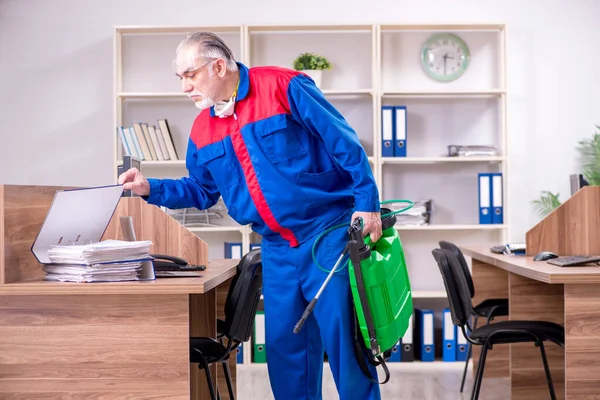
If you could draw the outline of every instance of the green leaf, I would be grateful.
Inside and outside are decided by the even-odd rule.
[[[294,60],[293,65],[294,70],[319,70],[330,69],[331,65],[328,60],[324,57],[313,53],[306,52],[301,54]]]
[[[539,216],[543,218],[549,214],[554,210],[561,205],[559,198],[559,193],[554,194],[548,191],[542,191],[539,199],[532,201],[532,203],[535,212],[537,212]]]
[[[582,168],[582,173],[585,179],[588,181],[589,185],[596,186],[600,185],[600,133],[594,133],[593,138],[582,140],[578,142],[579,146],[580,160]],[[600,126],[596,125],[596,128],[600,130]]]

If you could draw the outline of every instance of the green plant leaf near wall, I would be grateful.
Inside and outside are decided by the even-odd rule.
[[[579,141],[578,152],[579,150],[582,169],[582,173],[589,185],[594,186],[600,185],[600,133],[596,132],[592,138]],[[600,126],[596,125],[596,129],[600,130]]]
[[[600,186],[600,132],[596,131],[591,138],[578,141],[578,151],[580,156],[581,168],[583,176],[590,186]],[[540,197],[532,202],[535,212],[542,218],[549,214],[561,204],[559,197],[559,193],[555,194],[548,191],[542,191]],[[600,125],[595,125],[596,129],[600,131]]]
[[[534,210],[539,216],[543,218],[549,214],[559,206],[561,205],[559,198],[559,193],[554,194],[548,191],[542,191],[540,198],[533,201],[532,203]]]

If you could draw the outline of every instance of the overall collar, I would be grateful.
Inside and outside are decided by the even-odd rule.
[[[239,72],[239,82],[235,102],[241,101],[248,95],[250,83],[248,73],[248,69],[245,65],[240,62],[236,62]],[[215,117],[214,106],[210,107],[210,113],[211,117]]]

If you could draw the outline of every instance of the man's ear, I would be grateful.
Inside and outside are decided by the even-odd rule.
[[[216,60],[214,66],[216,74],[221,78],[225,76],[227,68],[226,67],[226,61],[220,58]]]

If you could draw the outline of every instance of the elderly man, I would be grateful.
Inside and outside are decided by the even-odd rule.
[[[347,268],[342,269],[334,275],[302,330],[297,335],[292,332],[308,303],[315,295],[328,275],[323,269],[332,268],[347,242],[347,229],[334,229],[318,242],[313,260],[312,248],[317,236],[332,225],[347,224],[359,217],[363,219],[365,233],[376,241],[381,235],[379,195],[366,154],[356,134],[343,117],[325,98],[309,77],[297,71],[278,67],[248,67],[235,61],[231,50],[217,35],[207,32],[197,32],[186,37],[177,48],[174,68],[184,91],[201,111],[193,122],[185,161],[190,176],[179,179],[146,179],[136,168],[125,172],[118,178],[124,188],[144,197],[149,203],[173,208],[194,207],[201,209],[210,208],[222,196],[232,218],[241,224],[251,224],[253,230],[262,235],[263,285],[267,360],[271,386],[277,400],[321,399],[322,366],[325,350],[341,400],[380,399],[375,368],[369,365],[372,380],[361,371],[354,352],[353,308]]]

